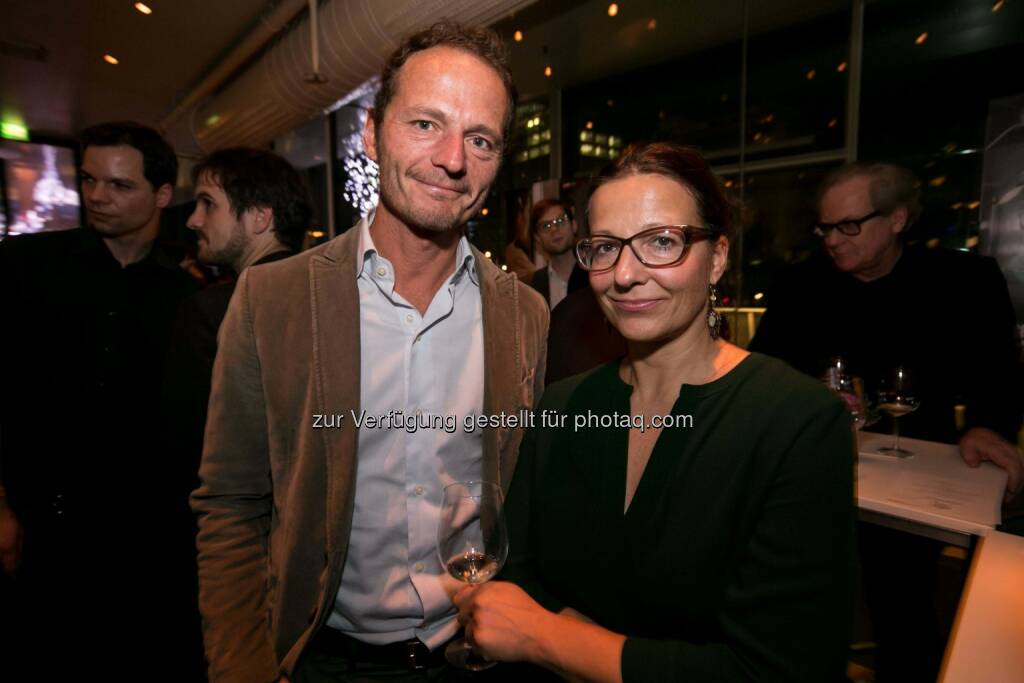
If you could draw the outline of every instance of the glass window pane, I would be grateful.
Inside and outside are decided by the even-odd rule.
[[[866,5],[859,159],[892,161],[907,166],[921,177],[924,213],[908,238],[934,245],[973,249],[977,243],[986,121],[994,100],[1024,92],[1024,30],[1024,4],[1017,2],[982,2],[956,2],[952,0],[880,0]]]

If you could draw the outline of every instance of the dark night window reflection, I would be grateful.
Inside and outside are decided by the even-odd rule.
[[[923,215],[910,238],[930,245],[974,249],[977,243],[986,122],[992,100],[1024,93],[1024,73],[1019,67],[1024,61],[1024,3],[1004,2],[996,12],[992,2],[957,2],[950,0],[886,0],[867,4],[865,15],[864,64],[861,105],[860,159],[887,159],[908,166],[922,179]]]

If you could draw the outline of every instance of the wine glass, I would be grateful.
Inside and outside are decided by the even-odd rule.
[[[508,554],[508,536],[504,519],[502,490],[498,485],[490,482],[470,481],[453,483],[445,487],[443,495],[437,545],[440,562],[453,578],[469,584],[482,584],[498,573],[504,564]],[[455,667],[476,671],[486,669],[496,664],[475,654],[463,637],[448,645],[445,654],[447,660]]]
[[[888,382],[882,386],[878,396],[878,410],[887,414],[893,418],[893,429],[894,441],[893,445],[879,448],[880,453],[901,458],[910,457],[914,453],[899,446],[899,418],[919,408],[919,401],[914,394],[910,374],[905,367],[899,366],[893,370]]]
[[[827,387],[843,400],[851,416],[854,430],[857,431],[868,425],[871,421],[867,404],[863,396],[863,386],[860,378],[849,375],[846,361],[841,357],[835,356],[831,360],[822,379]]]

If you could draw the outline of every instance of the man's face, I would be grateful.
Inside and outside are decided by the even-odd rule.
[[[81,172],[81,187],[89,224],[101,235],[108,238],[116,238],[135,233],[149,226],[158,228],[159,210],[167,206],[173,191],[170,184],[154,189],[144,175],[143,155],[136,149],[126,145],[111,146],[89,146],[84,151]]]
[[[466,51],[445,47],[436,47],[413,54],[402,67],[396,79],[396,92],[384,111],[379,131],[370,117],[364,132],[364,145],[368,154],[380,167],[380,204],[377,215],[389,214],[412,229],[440,232],[462,227],[481,208],[500,165],[503,141],[501,136],[509,99],[502,80],[492,67]]]
[[[895,262],[895,256],[899,250],[899,234],[905,225],[906,213],[900,210],[888,215],[881,215],[861,223],[861,232],[856,235],[845,235],[836,229],[829,231],[823,239],[823,244],[838,269],[862,280],[870,280],[887,274]],[[870,200],[870,178],[866,176],[856,176],[829,188],[822,197],[818,219],[823,223],[835,223],[863,218],[875,210]]]
[[[250,241],[246,228],[245,221],[247,214],[237,217],[225,192],[207,172],[198,177],[195,190],[196,207],[186,224],[188,228],[196,231],[198,235],[198,260],[207,265],[227,266],[234,268],[241,261]]]
[[[564,207],[555,205],[545,210],[540,217],[535,227],[535,232],[545,252],[550,256],[560,255],[573,248],[576,234],[576,225]],[[564,217],[563,221],[557,224],[551,224],[549,228],[544,229],[546,225]]]

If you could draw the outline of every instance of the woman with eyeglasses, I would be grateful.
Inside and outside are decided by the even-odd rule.
[[[718,338],[715,288],[727,266],[731,209],[707,163],[694,150],[665,142],[630,148],[598,177],[588,208],[592,236],[579,242],[575,251],[606,316],[628,342],[626,357],[550,386],[537,409],[536,426],[525,439],[507,500],[511,555],[501,581],[464,589],[454,598],[469,641],[489,659],[535,664],[565,678],[592,681],[842,681],[852,626],[854,575],[852,431],[846,408],[819,383],[766,356],[751,354]]]

